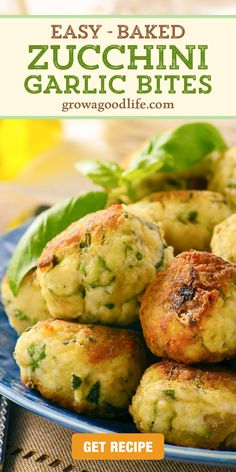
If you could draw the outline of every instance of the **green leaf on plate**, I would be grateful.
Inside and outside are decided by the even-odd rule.
[[[153,136],[148,144],[136,157],[129,168],[123,173],[123,177],[129,180],[141,180],[151,174],[158,171],[163,172],[178,172],[186,170],[198,163],[207,155],[215,151],[222,152],[227,148],[225,143],[219,131],[212,125],[208,123],[189,123],[181,126],[172,131],[166,132],[156,136]]]
[[[32,268],[36,267],[38,259],[43,249],[47,243],[58,234],[64,230],[72,223],[78,220],[87,214],[103,209],[106,205],[107,199],[107,193],[103,192],[92,192],[71,198],[57,204],[40,214],[33,222],[27,230],[19,242],[13,255],[10,261],[7,273],[8,278],[11,289],[15,296],[17,293],[23,278]]]
[[[89,177],[92,182],[103,187],[107,189],[112,189],[119,186],[119,184],[122,172],[122,168],[115,162],[109,161],[104,161],[92,160],[90,161],[81,161],[76,164],[76,169],[85,176]]]
[[[201,161],[206,156],[214,152],[223,153],[227,147],[219,131],[212,125],[208,123],[195,122],[182,125],[174,130],[153,136],[148,143],[137,155],[127,169],[122,169],[117,163],[108,161],[86,161],[77,163],[76,167],[79,172],[88,177],[96,184],[101,186],[107,191],[113,192],[117,196],[127,194],[133,202],[136,199],[135,188],[136,183],[158,172],[170,172],[172,173],[185,171]]]

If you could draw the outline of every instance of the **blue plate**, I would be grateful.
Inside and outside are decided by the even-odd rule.
[[[35,391],[27,388],[21,383],[19,370],[12,357],[12,355],[17,337],[14,331],[10,326],[1,304],[0,306],[0,393],[14,402],[39,415],[73,430],[73,431],[98,433],[111,432],[135,432],[135,428],[132,422],[92,419],[85,416],[79,415],[72,411],[64,409],[46,400],[39,394]],[[165,458],[183,461],[236,467],[236,452],[216,451],[188,448],[166,445],[165,448]],[[23,234],[27,226],[23,226],[0,237],[0,280],[4,274],[10,257],[18,241]]]

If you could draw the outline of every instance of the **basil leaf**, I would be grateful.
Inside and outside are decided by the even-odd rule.
[[[104,208],[107,201],[107,193],[103,192],[91,192],[89,193],[71,198],[57,204],[39,215],[30,226],[19,242],[13,255],[10,262],[7,273],[8,278],[11,289],[14,295],[16,295],[23,278],[32,268],[36,267],[38,258],[46,244],[50,240],[65,229],[72,223],[89,213],[95,212]]]
[[[222,152],[226,149],[226,145],[219,131],[212,125],[208,123],[189,123],[181,126],[174,130],[162,134],[158,136],[154,136],[148,144],[140,153],[133,162],[131,166],[123,173],[123,177],[129,180],[140,180],[144,178],[149,174],[159,171],[164,172],[178,172],[186,170],[201,161],[207,155],[214,151]]]
[[[190,168],[201,161],[207,155],[215,151],[221,153],[226,150],[226,145],[219,131],[212,125],[208,123],[189,123],[181,126],[172,131],[167,132],[152,137],[148,144],[144,148],[136,157],[128,168],[124,170],[116,163],[108,161],[92,161],[80,162],[76,164],[76,168],[83,174],[90,178],[94,183],[102,186],[113,195],[117,197],[127,195],[131,200],[136,201],[135,185],[136,183],[157,172],[165,172],[172,173],[184,171]]]
[[[119,182],[121,177],[122,171],[121,167],[115,162],[107,161],[102,161],[93,160],[89,161],[81,161],[76,164],[76,168],[79,172],[88,177],[96,184],[101,186],[107,189],[112,189],[119,186]]]

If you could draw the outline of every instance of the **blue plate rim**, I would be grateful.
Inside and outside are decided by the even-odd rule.
[[[30,411],[70,429],[74,431],[86,433],[115,433],[109,429],[93,425],[91,426],[80,418],[73,419],[69,417],[62,411],[58,413],[48,406],[40,404],[21,395],[10,388],[0,383],[0,394],[4,396],[13,402],[25,408]],[[218,451],[184,447],[165,444],[165,459],[171,459],[176,458],[179,460],[193,460],[205,463],[214,463],[215,465],[220,462],[223,465],[236,465],[236,453],[233,451]]]

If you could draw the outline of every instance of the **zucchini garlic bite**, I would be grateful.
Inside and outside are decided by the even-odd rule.
[[[15,297],[12,292],[6,275],[3,279],[1,289],[1,296],[5,311],[8,316],[11,326],[15,329],[18,334],[20,334],[27,328],[33,325],[38,321],[48,319],[50,316],[46,303],[41,292],[41,288],[37,279],[36,270],[31,270],[24,278],[22,282],[17,295]]]
[[[208,186],[209,190],[220,192],[225,195],[228,201],[235,210],[236,206],[236,145],[228,150],[216,164],[213,169],[213,174]]]
[[[130,406],[130,412],[138,429],[142,432],[158,432],[163,433],[167,442],[186,447],[195,447],[215,449],[219,448],[236,449],[236,373],[229,371],[205,369],[198,369],[166,360],[147,368]]]
[[[127,212],[123,205],[113,205],[107,209],[88,215],[69,227],[46,245],[38,262],[38,277],[51,315],[56,318],[73,319],[83,323],[97,323],[127,325],[138,318],[139,308],[139,298],[149,283],[155,278],[156,272],[164,268],[172,256],[172,248],[167,247],[159,227],[155,224],[143,220]]]
[[[38,389],[41,394],[48,399],[55,401],[61,406],[71,408],[80,413],[89,413],[101,416],[113,417],[126,414],[128,406],[135,391],[145,368],[145,352],[137,333],[131,330],[92,325],[81,325],[60,320],[50,320],[40,322],[22,334],[17,342],[14,355],[17,363],[20,367],[22,380],[28,387]]]
[[[134,184],[135,195],[137,200],[140,200],[146,198],[151,194],[156,192],[177,191],[191,189],[205,189],[207,185],[206,173],[204,169],[201,169],[201,175],[190,175],[190,171],[187,173],[162,173],[158,172],[153,174]]]
[[[214,228],[213,235],[211,242],[211,249],[214,254],[232,263],[236,263],[236,212],[224,221],[219,224]]]
[[[191,249],[204,250],[208,249],[213,232],[214,226],[227,218],[232,213],[224,197],[220,194],[215,192],[195,190],[176,190],[178,191],[158,192],[151,195],[140,202],[128,206],[129,210],[141,218],[148,217],[157,223],[161,223],[167,243],[174,247],[175,254]]]
[[[158,274],[155,280],[147,289],[142,299],[140,317],[145,339],[150,350],[159,357],[169,357],[175,360],[189,364],[199,362],[217,362],[236,356],[236,265],[229,263],[214,255],[206,252],[191,251],[182,253],[173,260],[165,272]]]

